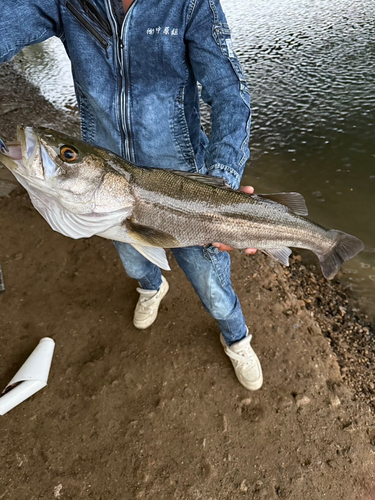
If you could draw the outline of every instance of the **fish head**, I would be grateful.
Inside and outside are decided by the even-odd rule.
[[[96,190],[104,174],[103,163],[103,158],[98,157],[93,146],[50,129],[19,126],[17,130],[17,141],[7,144],[0,140],[0,160],[14,175],[29,193],[31,199],[36,198],[41,202],[47,204],[53,200],[73,212],[88,213],[92,211],[95,203],[94,199]]]

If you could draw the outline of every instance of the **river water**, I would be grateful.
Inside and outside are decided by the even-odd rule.
[[[375,42],[374,26],[375,12],[375,0],[255,0],[221,0],[232,30],[234,46],[242,64],[251,90],[253,111],[251,149],[251,159],[246,167],[244,182],[253,185],[257,192],[298,191],[305,197],[311,218],[324,226],[343,230],[362,238],[366,247],[362,254],[343,266],[343,281],[360,296],[363,305],[375,318]],[[19,68],[56,107],[76,112],[76,106],[69,62],[58,39],[52,39],[39,46],[28,47],[16,59]]]

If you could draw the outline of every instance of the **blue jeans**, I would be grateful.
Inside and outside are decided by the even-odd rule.
[[[239,300],[232,287],[230,278],[231,270],[230,255],[226,252],[221,252],[213,246],[206,247],[194,246],[185,248],[176,248],[172,250],[176,260],[199,296],[205,309],[218,321],[219,327],[227,344],[230,345],[246,337],[247,329]],[[138,281],[141,288],[151,290],[158,290],[161,285],[161,270],[145,258],[130,245],[114,241],[127,274]]]

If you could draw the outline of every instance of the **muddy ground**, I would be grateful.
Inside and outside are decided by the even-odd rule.
[[[207,314],[171,255],[172,272],[165,274],[171,285],[154,326],[142,332],[132,327],[132,312],[137,299],[136,284],[125,275],[112,243],[101,238],[74,241],[53,232],[30,204],[27,194],[13,182],[7,171],[0,169],[0,258],[7,290],[0,297],[0,386],[4,388],[42,336],[51,336],[57,344],[47,387],[0,419],[0,500],[64,499],[127,500],[138,499],[221,500],[260,499],[323,500],[375,500],[375,387],[373,382],[374,330],[338,280],[329,283],[297,256],[288,270],[259,254],[252,258],[233,252],[233,284],[240,298],[264,372],[264,388],[252,394],[238,384],[231,365],[220,344],[217,325]],[[6,140],[14,137],[16,123],[47,124],[77,134],[77,120],[64,117],[41,98],[8,64],[0,70],[0,132]]]

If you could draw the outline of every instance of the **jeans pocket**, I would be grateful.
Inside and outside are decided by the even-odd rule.
[[[203,253],[206,260],[210,261],[213,267],[215,273],[220,283],[223,288],[227,287],[231,283],[230,279],[231,275],[231,263],[229,254],[227,252],[223,252],[211,245],[204,248]]]

